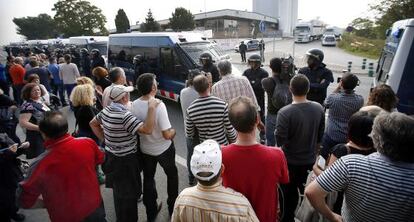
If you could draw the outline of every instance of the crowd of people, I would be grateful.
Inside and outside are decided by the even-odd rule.
[[[175,160],[176,152],[174,140],[177,133],[170,121],[166,105],[155,97],[159,88],[155,73],[146,73],[138,76],[135,87],[128,86],[124,70],[118,67],[107,70],[104,63],[90,59],[86,69],[73,63],[71,55],[54,56],[32,55],[25,57],[8,58],[4,78],[7,83],[0,91],[1,130],[0,135],[0,221],[23,221],[25,216],[17,212],[19,208],[46,208],[52,221],[84,222],[107,221],[100,187],[100,183],[112,189],[116,220],[120,222],[138,221],[138,202],[142,199],[145,208],[147,221],[155,221],[162,207],[162,201],[158,200],[155,176],[158,163],[164,171],[167,181],[167,208],[171,221],[278,221],[294,222],[295,218],[305,221],[318,221],[322,219],[333,221],[412,221],[414,217],[414,153],[411,148],[414,144],[414,119],[396,110],[398,99],[392,89],[385,85],[376,86],[371,92],[367,102],[354,91],[359,84],[358,76],[344,72],[334,92],[327,96],[327,88],[334,81],[332,73],[323,63],[324,53],[316,48],[307,52],[307,67],[301,68],[296,75],[287,69],[283,59],[273,58],[269,61],[270,75],[262,67],[262,58],[258,55],[248,57],[249,68],[241,76],[233,75],[231,61],[223,60],[214,65],[208,52],[200,56],[201,70],[190,70],[185,87],[180,94],[187,150],[188,187],[180,193],[178,171]],[[68,105],[76,118],[75,131],[69,132],[68,118],[58,110]],[[19,156],[23,154],[32,161],[30,169],[21,171]],[[26,137],[23,143],[16,134],[17,123],[25,130]],[[140,96],[131,101],[130,93],[136,89]],[[18,118],[13,114],[18,111]]]

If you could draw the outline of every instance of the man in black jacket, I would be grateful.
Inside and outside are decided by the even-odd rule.
[[[261,67],[261,58],[259,55],[255,54],[249,57],[248,62],[250,66],[250,68],[245,70],[243,74],[249,81],[252,87],[256,97],[258,105],[259,105],[260,109],[260,113],[261,121],[265,123],[264,115],[265,111],[264,106],[264,96],[265,98],[264,90],[262,86],[262,81],[263,79],[268,77],[269,75],[267,71],[262,68]],[[265,133],[261,131],[260,136],[262,145],[263,143],[264,145],[265,137]]]
[[[245,41],[242,41],[239,46],[239,51],[241,55],[242,62],[246,62],[246,57],[247,45],[243,42]]]
[[[323,105],[325,99],[327,94],[327,89],[330,83],[334,81],[333,76],[331,70],[327,69],[325,64],[323,62],[324,54],[321,50],[317,49],[311,49],[306,52],[307,58],[308,67],[301,68],[298,72],[300,74],[304,74],[309,79],[310,83],[310,90],[307,95],[307,99],[313,101],[317,102]]]

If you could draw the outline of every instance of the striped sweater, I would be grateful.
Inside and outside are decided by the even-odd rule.
[[[196,129],[197,131],[201,142],[208,139],[212,139],[216,141],[221,145],[226,145],[235,141],[237,136],[237,134],[229,120],[228,113],[228,106],[225,102],[218,98],[213,96],[208,96],[206,97],[201,97],[197,99],[191,104],[187,110],[186,121],[185,119],[186,125],[185,133],[186,131],[186,136],[192,138],[194,135]]]

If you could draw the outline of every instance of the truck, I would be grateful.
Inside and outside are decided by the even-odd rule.
[[[296,44],[297,43],[303,42],[304,43],[310,42],[312,41],[321,39],[322,36],[324,32],[325,25],[322,21],[318,20],[315,19],[308,22],[300,22],[295,26],[294,35]]]
[[[323,34],[324,36],[327,35],[334,35],[336,39],[336,40],[340,40],[343,30],[337,27],[331,26],[329,26],[325,28],[325,30]]]
[[[160,97],[178,102],[180,92],[185,86],[186,81],[188,77],[189,70],[197,69],[201,69],[200,55],[207,52],[212,56],[213,62],[218,62],[224,59],[230,59],[230,57],[217,47],[218,46],[210,41],[205,37],[198,33],[162,32],[147,33],[131,32],[133,33],[113,34],[109,35],[108,48],[108,67],[121,67],[125,72],[128,81],[134,82],[143,73],[154,73],[159,84],[157,94]],[[233,74],[242,75],[234,66],[232,69]]]
[[[394,91],[399,99],[397,106],[397,110],[408,115],[414,115],[414,46],[414,18],[403,20],[395,22],[391,28],[386,31],[386,41],[379,59],[372,86],[373,87],[383,84],[389,85]]]

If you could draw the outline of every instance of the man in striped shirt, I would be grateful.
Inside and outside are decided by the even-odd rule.
[[[105,140],[105,147],[106,153],[105,158],[105,162],[102,166],[103,170],[106,175],[106,186],[113,189],[113,196],[117,221],[138,221],[137,205],[138,199],[141,193],[141,182],[139,165],[137,153],[137,137],[138,133],[147,134],[151,134],[154,128],[155,116],[155,111],[159,101],[152,98],[148,103],[148,114],[145,123],[133,116],[126,106],[129,102],[129,92],[133,91],[133,87],[126,87],[121,85],[117,85],[112,87],[109,93],[109,97],[113,102],[102,110],[90,123],[92,129],[96,136],[101,140]]]
[[[305,193],[314,208],[330,221],[362,221],[366,222],[373,221],[413,221],[414,217],[414,154],[413,150],[414,142],[414,119],[404,114],[396,112],[392,113],[385,113],[385,112],[376,117],[371,134],[373,141],[374,147],[379,151],[368,156],[356,155],[348,155],[338,160],[307,187]],[[341,216],[332,212],[326,204],[325,198],[328,193],[334,191],[344,191],[344,200]]]
[[[354,89],[358,84],[359,80],[357,76],[353,74],[344,74],[337,87],[325,100],[325,107],[329,109],[328,123],[323,137],[322,144],[321,154],[326,160],[333,146],[342,143],[346,143],[348,140],[347,136],[348,126],[348,122],[351,116],[359,110],[364,104],[364,100],[362,96],[355,93]]]
[[[171,221],[175,222],[186,221],[227,221],[254,222],[259,221],[251,205],[246,197],[230,188],[223,187],[222,183],[221,174],[225,168],[222,164],[222,156],[219,144],[213,140],[207,140],[195,147],[193,155],[191,159],[191,169],[198,182],[197,186],[184,189],[180,194],[176,200],[174,210]]]
[[[208,139],[212,139],[216,141],[221,145],[226,145],[235,141],[237,136],[236,132],[230,122],[228,115],[228,105],[222,100],[214,96],[210,96],[210,85],[207,77],[203,75],[199,75],[194,78],[193,83],[195,90],[199,93],[200,97],[191,104],[187,110],[187,113],[185,125],[186,126],[185,131],[187,137],[192,138],[195,134],[195,129],[198,132],[200,141],[201,142]]]

